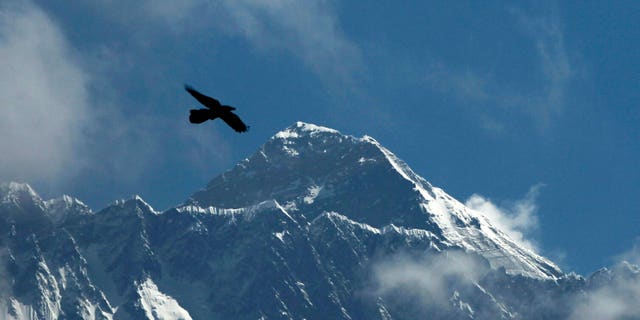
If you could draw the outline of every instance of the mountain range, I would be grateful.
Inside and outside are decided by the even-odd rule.
[[[259,150],[217,177],[178,206],[159,212],[138,196],[116,202],[97,212],[71,196],[44,200],[29,185],[12,182],[0,184],[0,319],[430,319],[640,319],[640,310],[623,301],[620,309],[593,309],[597,303],[624,292],[626,283],[640,289],[640,267],[627,263],[598,271],[588,277],[563,272],[557,265],[511,238],[482,213],[471,209],[411,170],[408,165],[371,137],[353,137],[325,127],[299,122],[271,137]]]

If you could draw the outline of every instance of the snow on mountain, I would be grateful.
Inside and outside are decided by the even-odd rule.
[[[16,218],[20,218],[17,216],[18,212],[22,212],[22,214],[45,214],[44,205],[43,201],[32,188],[28,184],[12,182],[0,183],[0,187],[1,203],[3,208],[11,208],[12,215]],[[26,216],[21,218],[28,218]]]
[[[173,298],[162,293],[151,279],[148,279],[138,286],[138,293],[140,296],[140,301],[145,313],[146,319],[153,319],[164,320],[177,319],[190,320],[192,319],[188,312],[181,307]]]
[[[504,267],[508,273],[553,279],[561,275],[561,270],[550,261],[519,245],[497,228],[481,213],[470,209],[418,175],[405,163],[374,139],[367,136],[360,138],[344,135],[335,130],[311,124],[300,122],[276,134],[253,155],[210,182],[206,189],[196,192],[189,202],[201,206],[242,207],[273,198],[293,212],[311,220],[324,212],[337,212],[357,221],[376,227],[391,225],[428,230],[436,234],[444,245],[481,253],[495,268]]]
[[[553,263],[514,242],[481,213],[471,210],[412,171],[409,166],[371,137],[355,138],[321,126],[299,122],[273,136],[256,153],[214,179],[182,205],[160,213],[139,197],[117,201],[96,213],[78,200],[67,196],[45,201],[27,184],[7,183],[0,186],[0,319],[417,319],[429,315],[435,319],[567,319],[582,312],[583,305],[572,306],[576,300],[588,305],[603,293],[624,291],[623,283],[638,283],[637,266],[602,271],[589,278],[563,274]]]
[[[75,198],[71,197],[67,195],[64,195],[61,197],[44,201],[44,205],[48,212],[53,222],[58,225],[63,223],[69,216],[78,215],[88,215],[93,213],[91,209],[85,204],[81,201]]]
[[[26,184],[9,183],[0,186],[0,196],[3,200],[0,209],[0,266],[0,319],[56,319],[64,316],[88,319],[107,319],[111,309],[109,304],[87,275],[86,262],[82,256],[75,240],[65,229],[56,228],[52,220],[53,214],[49,211],[45,202]],[[71,211],[64,214],[71,215]]]
[[[9,203],[18,204],[24,200],[22,199],[39,199],[39,197],[33,189],[27,184],[23,183],[11,182],[5,183],[0,183],[0,193],[2,196],[2,203],[5,204]]]

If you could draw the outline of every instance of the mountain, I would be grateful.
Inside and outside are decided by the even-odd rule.
[[[439,188],[433,186],[416,174],[401,160],[371,137],[357,138],[340,134],[336,130],[300,122],[275,135],[253,155],[210,182],[206,189],[195,193],[188,202],[203,207],[243,207],[273,198],[296,217],[311,221],[324,212],[335,212],[352,220],[379,228],[390,225],[411,229],[427,230],[433,234],[434,245],[443,248],[453,247],[480,253],[496,268],[504,267],[508,273],[553,279],[561,274],[560,269],[551,262],[520,246],[491,224],[485,216],[466,207]]]
[[[45,201],[27,184],[9,183],[0,184],[0,319],[412,319],[428,317],[435,319],[572,319],[581,314],[583,305],[607,290],[617,292],[619,283],[640,283],[640,270],[631,264],[599,271],[589,278],[564,273],[549,260],[519,245],[481,213],[471,210],[415,173],[401,160],[371,137],[356,138],[325,127],[299,122],[273,136],[256,153],[214,179],[179,206],[159,213],[138,196],[116,202],[96,213],[77,199],[67,196]]]

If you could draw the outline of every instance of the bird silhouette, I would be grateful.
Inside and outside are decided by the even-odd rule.
[[[223,105],[216,99],[205,95],[199,92],[189,85],[185,85],[185,90],[191,94],[196,100],[209,109],[190,109],[189,121],[192,123],[199,124],[209,120],[213,120],[220,117],[224,122],[237,132],[246,132],[249,128],[234,112],[231,112],[237,108],[227,105]]]

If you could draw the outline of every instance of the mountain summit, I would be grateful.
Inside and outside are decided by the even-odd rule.
[[[640,269],[634,266],[600,271],[590,278],[564,274],[551,262],[513,241],[480,212],[473,211],[417,175],[401,160],[371,137],[356,138],[325,127],[299,122],[271,137],[256,153],[214,179],[204,189],[194,193],[184,204],[160,213],[138,196],[118,201],[97,212],[70,196],[44,201],[28,184],[0,183],[0,319],[22,320],[41,319],[412,319],[428,317],[435,319],[578,319],[604,291],[607,295],[617,284],[640,283]]]
[[[351,220],[378,228],[389,226],[430,231],[433,236],[433,243],[442,249],[456,248],[480,253],[495,268],[504,267],[508,273],[535,277],[552,279],[561,275],[560,269],[548,260],[521,246],[494,225],[481,213],[470,209],[418,175],[405,163],[374,139],[368,136],[360,138],[342,134],[336,130],[303,122],[299,122],[272,136],[255,154],[237,164],[234,168],[213,179],[204,190],[196,192],[187,203],[195,205],[234,208],[244,207],[269,200],[277,200],[296,220],[311,221],[326,212],[335,212]]]

